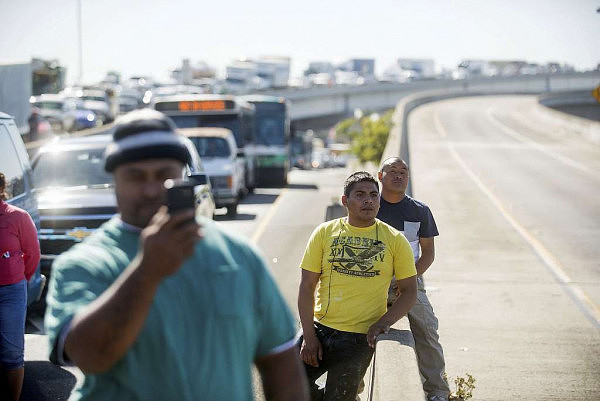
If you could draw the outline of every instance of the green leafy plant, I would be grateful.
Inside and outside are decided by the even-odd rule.
[[[475,378],[471,375],[469,373],[465,373],[465,377],[458,376],[454,378],[455,390],[449,395],[449,400],[454,401],[465,401],[473,397],[472,393],[475,388]],[[444,373],[444,380],[448,381],[446,373]]]
[[[362,163],[368,162],[379,163],[385,147],[392,124],[392,120],[393,110],[389,110],[381,116],[377,114],[373,114],[358,119],[352,118],[344,120],[338,123],[336,127],[336,133],[338,140],[347,141],[351,142],[351,151],[359,160]]]

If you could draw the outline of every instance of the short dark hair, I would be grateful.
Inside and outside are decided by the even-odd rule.
[[[359,171],[352,174],[345,180],[344,187],[344,194],[347,198],[349,196],[355,184],[362,182],[372,182],[376,187],[379,192],[379,184],[371,174],[365,171]]]
[[[400,157],[389,157],[382,162],[379,169],[380,172],[383,172],[384,168],[385,167],[391,164],[398,162],[400,162],[407,166],[408,169],[408,163]]]

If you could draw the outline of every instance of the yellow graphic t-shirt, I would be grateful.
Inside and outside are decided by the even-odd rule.
[[[360,228],[349,225],[344,217],[323,223],[317,227],[311,235],[300,266],[302,269],[321,274],[317,288],[314,313],[315,319],[326,326],[342,331],[366,333],[371,325],[377,321],[386,311],[387,296],[389,284],[394,275],[398,280],[416,275],[413,254],[409,243],[401,233],[392,227],[378,220],[370,227]]]

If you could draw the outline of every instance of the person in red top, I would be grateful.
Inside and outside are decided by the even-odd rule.
[[[4,202],[7,198],[5,176],[0,172],[0,370],[0,394],[8,400],[19,400],[23,383],[24,373],[24,335],[27,304],[27,282],[34,274],[40,259],[40,249],[35,225],[30,215],[24,210]]]

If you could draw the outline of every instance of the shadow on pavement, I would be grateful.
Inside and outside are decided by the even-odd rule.
[[[377,337],[377,341],[386,340],[390,340],[395,341],[401,344],[414,348],[415,346],[414,339],[411,330],[402,330],[391,328],[388,333],[381,334]]]
[[[45,298],[43,299],[34,303],[27,311],[27,316],[25,330],[25,334],[44,334],[44,329],[43,325],[44,315],[46,307]]]
[[[292,189],[311,190],[318,190],[319,188],[317,185],[313,184],[289,184],[287,187],[287,188]]]
[[[277,198],[280,195],[268,194],[254,194],[244,199],[243,204],[267,204],[274,203]]]
[[[242,220],[253,220],[257,217],[256,216],[255,214],[250,214],[238,213],[234,218],[230,217],[225,214],[215,215],[213,216],[213,220],[218,221]]]
[[[62,368],[47,361],[25,361],[25,375],[22,393],[20,401],[58,401],[67,400],[72,390],[76,383],[76,378],[73,374]]]

